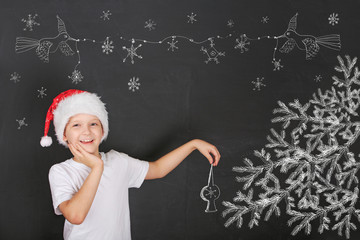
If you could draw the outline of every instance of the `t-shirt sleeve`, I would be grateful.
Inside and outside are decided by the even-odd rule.
[[[128,160],[127,171],[129,182],[128,188],[139,188],[142,184],[147,174],[149,166],[149,162],[141,160],[126,155]]]
[[[49,180],[52,197],[53,205],[54,210],[56,215],[62,215],[62,213],[59,208],[58,206],[63,202],[71,199],[75,192],[73,187],[69,180],[69,176],[68,175],[64,169],[56,165],[55,165],[50,168],[49,175]]]

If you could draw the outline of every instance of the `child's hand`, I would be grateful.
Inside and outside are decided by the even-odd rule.
[[[74,145],[71,143],[69,143],[68,146],[74,157],[75,160],[79,162],[84,164],[92,169],[95,167],[103,167],[103,161],[97,156],[87,152],[80,144],[76,144]]]
[[[210,164],[212,164],[215,166],[217,166],[221,156],[217,148],[213,145],[209,143],[199,139],[194,139],[196,140],[193,140],[194,147],[196,148],[209,160]],[[215,162],[214,160],[213,158],[215,158]]]

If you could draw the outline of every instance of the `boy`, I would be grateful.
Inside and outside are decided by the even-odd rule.
[[[216,147],[204,141],[197,139],[191,141],[181,146],[154,162],[148,162],[135,159],[125,154],[112,150],[107,153],[99,152],[99,145],[107,136],[109,131],[108,122],[108,117],[105,105],[96,94],[78,90],[68,90],[58,95],[54,100],[47,113],[44,136],[40,141],[43,147],[52,145],[51,137],[47,136],[51,119],[53,121],[58,142],[71,150],[73,158],[52,166],[49,172],[49,179],[55,213],[59,215],[63,214],[66,219],[64,227],[64,239],[77,239],[85,240],[89,239],[122,240],[131,239],[130,228],[130,219],[128,199],[128,188],[135,187],[140,187],[144,179],[155,179],[164,177],[177,166],[193,151],[197,149],[208,159],[210,163],[216,166],[220,159],[220,155]]]

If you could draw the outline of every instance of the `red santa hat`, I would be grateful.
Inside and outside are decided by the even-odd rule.
[[[108,135],[109,130],[108,121],[108,114],[106,110],[105,105],[96,94],[80,90],[71,89],[61,93],[54,98],[53,102],[49,108],[46,117],[44,135],[41,139],[40,143],[42,147],[49,147],[52,143],[52,138],[48,134],[49,129],[51,120],[52,120],[55,127],[55,132],[59,143],[67,147],[67,143],[63,140],[63,136],[66,125],[71,117],[77,114],[86,114],[95,115],[99,119],[101,123],[103,128],[104,134],[101,140],[102,141],[106,139]]]

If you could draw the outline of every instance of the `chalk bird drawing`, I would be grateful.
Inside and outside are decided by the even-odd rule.
[[[340,35],[336,34],[332,34],[318,37],[311,35],[302,35],[296,32],[297,24],[297,19],[298,13],[296,13],[291,19],[288,25],[286,32],[282,35],[277,38],[285,38],[288,40],[284,44],[279,50],[282,53],[289,53],[294,49],[295,45],[298,49],[306,51],[306,59],[309,60],[316,56],[319,51],[321,46],[335,50],[339,51],[341,48]]]
[[[48,63],[49,61],[49,54],[54,53],[59,49],[65,56],[69,56],[74,54],[74,52],[68,44],[67,41],[78,41],[73,38],[67,33],[65,25],[62,19],[57,15],[58,27],[58,35],[54,37],[48,38],[41,38],[40,40],[31,38],[23,37],[16,37],[16,44],[15,49],[16,53],[21,53],[29,51],[35,48],[36,54],[43,62]]]

